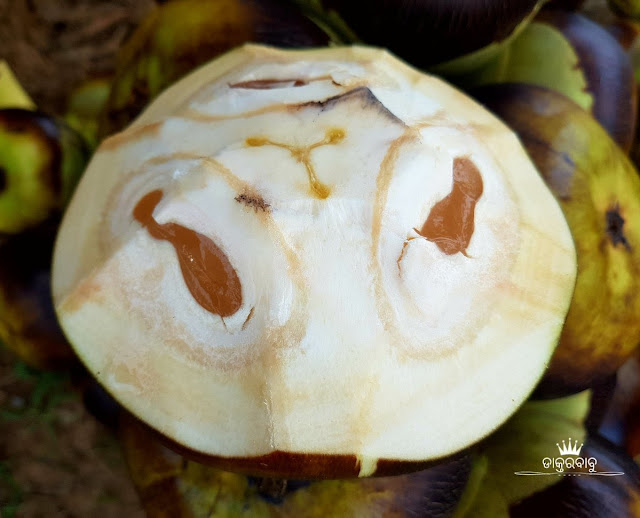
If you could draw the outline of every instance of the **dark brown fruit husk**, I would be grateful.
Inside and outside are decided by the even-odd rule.
[[[311,481],[256,477],[227,472],[186,459],[164,446],[150,429],[128,414],[123,413],[120,423],[120,435],[125,456],[133,479],[149,518],[170,516],[176,518],[188,518],[202,516],[271,516],[315,518],[381,516],[405,517],[420,516],[442,518],[451,516],[461,496],[471,469],[471,461],[468,455],[421,472],[401,476],[350,480],[337,480]]]
[[[361,40],[369,44],[385,47],[417,67],[429,67],[477,51],[491,44],[500,42],[508,38],[524,19],[533,12],[538,4],[538,0],[511,0],[507,2],[492,0],[323,0],[324,6],[337,12]]]

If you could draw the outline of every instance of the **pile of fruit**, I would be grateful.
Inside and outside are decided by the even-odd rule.
[[[114,78],[89,82],[71,94],[65,117],[38,112],[5,63],[0,63],[0,340],[24,361],[38,369],[73,369],[81,359],[88,371],[81,385],[93,413],[114,427],[148,516],[427,516],[431,517],[640,516],[640,384],[640,196],[637,79],[640,75],[640,1],[513,0],[509,2],[364,0],[171,0],[160,3],[121,48]]]

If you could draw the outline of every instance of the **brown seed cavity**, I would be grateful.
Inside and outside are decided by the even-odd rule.
[[[133,216],[149,233],[153,238],[170,242],[174,246],[185,282],[191,294],[199,305],[208,311],[221,317],[228,317],[237,312],[242,304],[242,293],[241,284],[236,272],[225,253],[209,238],[193,230],[175,223],[160,224],[153,218],[153,212],[163,197],[163,190],[153,190],[140,199],[133,211]]]
[[[453,170],[453,183],[451,192],[431,209],[429,215],[421,230],[415,229],[418,234],[430,241],[434,242],[443,253],[450,255],[461,253],[467,257],[466,251],[474,232],[475,226],[474,217],[475,207],[483,192],[483,181],[477,166],[467,157],[458,157],[454,159]]]
[[[625,220],[621,215],[619,206],[616,204],[613,208],[607,211],[605,216],[606,224],[606,232],[613,246],[615,247],[619,244],[621,244],[628,250],[632,249],[623,231]]]

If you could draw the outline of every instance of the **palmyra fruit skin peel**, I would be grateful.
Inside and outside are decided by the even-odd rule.
[[[562,212],[511,131],[477,103],[438,79],[419,73],[382,50],[355,47],[305,51],[283,51],[247,45],[209,63],[167,90],[127,130],[106,140],[97,151],[67,211],[55,250],[53,284],[56,308],[64,330],[88,368],[125,407],[182,448],[230,469],[298,478],[383,475],[410,470],[455,453],[490,433],[525,400],[548,363],[567,311],[575,279],[575,250]]]

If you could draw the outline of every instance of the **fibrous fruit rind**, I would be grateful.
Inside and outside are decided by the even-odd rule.
[[[93,159],[67,213],[59,235],[54,262],[53,292],[62,326],[92,373],[128,408],[174,442],[233,468],[300,478],[388,474],[457,452],[497,428],[529,394],[548,362],[566,314],[575,278],[575,250],[562,213],[512,132],[479,105],[440,80],[419,73],[383,51],[358,47],[303,51],[283,51],[247,45],[199,69],[161,95],[129,129],[104,141]]]

